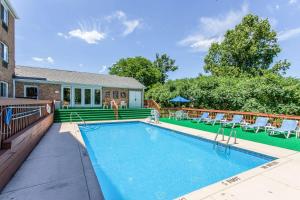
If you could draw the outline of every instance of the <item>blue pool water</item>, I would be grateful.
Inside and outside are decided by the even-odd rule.
[[[149,200],[172,199],[219,181],[268,162],[274,159],[270,157],[255,153],[235,148],[231,148],[230,152],[225,153],[223,147],[213,149],[213,143],[206,140],[193,137],[167,129],[161,128],[140,122],[126,122],[122,123],[92,124],[85,126],[79,126],[88,151],[95,172],[106,200],[119,200],[123,199],[130,200]]]

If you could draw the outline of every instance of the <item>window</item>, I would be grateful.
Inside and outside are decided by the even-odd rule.
[[[5,44],[1,42],[0,41],[1,49],[1,56],[2,60],[6,63],[8,63],[8,56],[9,58],[8,53],[8,46]]]
[[[70,104],[70,100],[71,92],[70,88],[63,88],[63,99],[64,103]]]
[[[113,91],[113,99],[119,99],[119,92],[117,91]]]
[[[100,105],[101,103],[101,90],[99,89],[95,89],[94,92],[94,104],[96,105]]]
[[[6,30],[8,29],[9,13],[8,9],[6,9],[1,3],[1,13],[2,27]]]
[[[110,91],[106,91],[105,94],[105,98],[110,98]]]
[[[121,92],[121,98],[126,98],[127,94],[126,96],[126,92]]]
[[[0,97],[8,97],[8,83],[1,81],[0,84]]]
[[[25,94],[24,96],[27,98],[36,99],[38,98],[38,87],[36,86],[25,86],[25,91],[24,95]]]
[[[85,89],[85,104],[87,105],[91,104],[91,89]]]
[[[75,88],[75,93],[74,91],[75,95],[74,100],[75,100],[75,104],[77,105],[81,105],[81,88]]]

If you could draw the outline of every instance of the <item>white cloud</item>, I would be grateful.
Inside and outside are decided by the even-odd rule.
[[[284,41],[297,36],[300,35],[300,27],[292,29],[291,29],[284,31],[280,32],[278,36],[278,38],[280,41]]]
[[[104,64],[99,71],[100,74],[105,72],[107,68],[106,64],[105,66]]]
[[[54,59],[51,57],[41,58],[43,57],[32,57],[32,61],[33,60],[37,62],[44,62],[52,64],[54,63]]]
[[[196,32],[196,33],[189,35],[180,41],[179,40],[179,45],[186,46],[190,47],[191,48],[196,51],[207,51],[211,44],[211,43],[216,42],[220,42],[223,40],[223,36],[228,29],[232,29],[236,24],[240,23],[242,19],[249,11],[248,6],[247,4],[243,4],[243,5],[240,10],[227,12],[227,14],[223,16],[213,17],[201,17],[200,19],[199,28]]]
[[[122,31],[122,35],[125,36],[129,35],[130,34],[136,30],[136,29],[141,27],[141,20],[139,19],[133,19],[129,20],[126,13],[122,11],[117,11],[110,15],[105,17],[105,19],[109,22],[111,22],[116,19],[117,20],[122,24],[124,30]]]
[[[69,36],[63,33],[59,32],[56,34],[61,37],[64,37],[65,39],[69,39]]]
[[[125,34],[125,36],[131,33],[140,25],[140,21],[138,20],[132,20],[130,21],[124,21],[123,23],[126,28],[125,29],[123,33],[124,36]]]
[[[100,41],[104,39],[105,39],[105,34],[106,33],[95,30],[93,30],[89,31],[80,29],[74,29],[76,30],[72,30],[68,33],[69,35],[69,37],[73,37],[78,38],[83,40],[89,44],[97,44],[99,40]]]
[[[290,5],[295,4],[299,1],[297,0],[289,0],[289,3]]]
[[[50,64],[54,63],[54,59],[52,57],[48,57],[45,59],[48,63],[52,63]]]
[[[39,62],[45,61],[44,60],[44,59],[39,57],[32,57],[33,60]]]
[[[57,35],[66,39],[75,38],[77,38],[85,41],[86,43],[91,44],[96,44],[100,41],[105,39],[106,37],[106,33],[102,31],[101,27],[99,22],[95,20],[86,20],[78,23],[79,25],[79,27],[72,30],[71,30],[67,33],[58,32]]]

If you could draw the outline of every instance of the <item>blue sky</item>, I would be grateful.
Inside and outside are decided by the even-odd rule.
[[[16,23],[16,63],[22,65],[45,67],[100,73],[107,73],[107,68],[119,59],[124,57],[143,56],[153,61],[156,53],[166,53],[176,60],[179,70],[170,74],[171,79],[190,77],[194,77],[203,72],[203,60],[212,41],[221,41],[224,33],[227,29],[232,28],[241,21],[242,17],[248,13],[253,13],[270,20],[273,27],[278,33],[282,51],[277,59],[287,58],[292,63],[288,76],[300,77],[300,0],[254,0],[250,1],[228,0],[188,0],[184,1],[164,0],[150,0],[144,1],[130,0],[27,0],[11,0],[12,4],[20,18]]]

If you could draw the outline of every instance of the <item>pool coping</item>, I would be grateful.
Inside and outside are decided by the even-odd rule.
[[[235,175],[231,177],[207,186],[183,195],[175,199],[182,200],[205,199],[212,199],[212,196],[219,193],[223,193],[240,184],[254,178],[261,176],[265,173],[270,171],[276,168],[284,167],[285,164],[292,161],[295,155],[300,157],[300,153],[296,151],[268,145],[241,139],[237,139],[238,143],[233,145],[237,148],[244,150],[249,151],[268,156],[278,158],[274,160],[265,164],[246,171]],[[86,122],[87,124],[102,123],[109,123],[132,122],[141,122],[167,129],[199,138],[207,140],[214,142],[215,134],[209,132],[191,128],[181,126],[163,122],[156,124],[150,122],[146,119],[132,119],[130,120],[118,120],[96,121]],[[78,140],[85,148],[85,144],[83,139],[78,125],[83,123],[76,123],[75,133],[76,132],[80,134],[75,134]],[[225,141],[227,140],[228,136],[225,136]],[[218,141],[224,144],[224,141]]]

